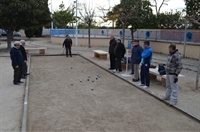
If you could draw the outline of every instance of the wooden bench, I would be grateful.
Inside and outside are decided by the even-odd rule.
[[[151,67],[150,69],[150,79],[153,80],[157,80],[157,76],[160,76],[161,78],[161,80],[162,86],[166,87],[166,75],[162,75],[161,77],[158,71],[158,68],[152,69]],[[184,77],[184,76],[180,74],[179,77]]]
[[[32,51],[39,50],[39,54],[44,55],[45,54],[45,50],[48,48],[44,47],[40,47],[34,48],[36,47],[32,48],[34,47],[25,47],[26,52],[28,55],[29,51]]]
[[[94,54],[94,57],[104,60],[108,60],[107,59],[108,52],[106,52],[102,50],[93,50]]]

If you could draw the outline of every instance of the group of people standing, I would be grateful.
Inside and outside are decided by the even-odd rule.
[[[27,55],[24,47],[25,45],[25,41],[23,40],[19,41],[15,41],[14,43],[14,46],[15,47],[11,48],[10,53],[10,57],[12,62],[12,66],[14,70],[14,75],[13,84],[16,85],[20,85],[20,83],[24,83],[20,80],[23,78],[26,78],[27,75],[29,75],[29,73],[27,73]]]
[[[122,71],[121,62],[121,61],[124,56],[126,52],[126,50],[124,44],[122,43],[120,38],[115,39],[114,36],[110,36],[109,48],[110,60],[110,66],[109,70],[113,70],[113,72],[117,72],[118,73]]]
[[[131,74],[134,74],[133,82],[139,81],[139,66],[142,61],[142,63],[140,75],[141,79],[141,83],[140,85],[146,88],[150,86],[150,83],[149,70],[152,58],[153,52],[151,46],[150,48],[150,43],[149,41],[145,41],[144,44],[144,50],[139,44],[139,40],[133,40],[132,43],[132,51],[131,58],[132,66],[132,70]],[[118,72],[118,73],[122,71],[121,64],[122,59],[124,56],[126,52],[126,50],[124,44],[122,44],[121,39],[115,39],[113,35],[112,37],[111,35],[109,45],[110,63],[110,70],[113,70],[113,72]]]
[[[131,60],[132,66],[131,73],[133,76],[132,82],[136,82],[141,81],[138,85],[146,89],[150,87],[150,75],[149,71],[151,67],[153,52],[152,48],[150,46],[150,42],[148,41],[144,41],[143,48],[139,43],[139,39],[138,41],[137,39],[132,41],[131,56]],[[175,44],[170,44],[168,49],[169,53],[167,60],[165,69],[166,71],[166,88],[167,88],[165,96],[161,99],[166,100],[170,100],[170,104],[175,105],[177,104],[178,100],[179,88],[177,82],[178,84],[178,77],[183,67],[182,66],[181,55],[177,49]],[[114,70],[114,72],[120,72],[122,71],[121,66],[121,61],[124,56],[126,50],[124,44],[122,44],[120,39],[115,39],[113,35],[112,37],[111,35],[109,44],[110,64],[110,70]]]

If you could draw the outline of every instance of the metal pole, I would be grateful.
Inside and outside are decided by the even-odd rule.
[[[51,18],[53,19],[53,7],[52,0],[51,1]],[[51,24],[51,28],[50,32],[51,32],[50,34],[52,35],[52,32],[51,30],[53,29],[53,20],[52,20]]]
[[[183,55],[184,59],[186,57],[185,52],[186,54],[186,41],[187,29],[187,23],[185,19],[185,25],[184,38],[184,42]]]
[[[199,60],[197,70],[196,83],[196,90],[200,89],[199,88],[199,81],[200,67],[200,52],[199,54]]]
[[[78,13],[78,0],[76,0],[76,46],[78,46],[78,23],[77,19]]]

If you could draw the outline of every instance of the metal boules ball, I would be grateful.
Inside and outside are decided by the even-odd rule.
[[[91,88],[92,92],[94,89],[95,88]]]

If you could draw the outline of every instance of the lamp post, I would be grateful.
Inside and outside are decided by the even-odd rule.
[[[76,46],[78,46],[78,23],[77,19],[78,13],[78,0],[77,0],[73,2],[77,3],[76,4]]]
[[[53,18],[53,7],[52,0],[51,1],[51,18]],[[53,20],[51,23],[51,29],[53,29]]]

